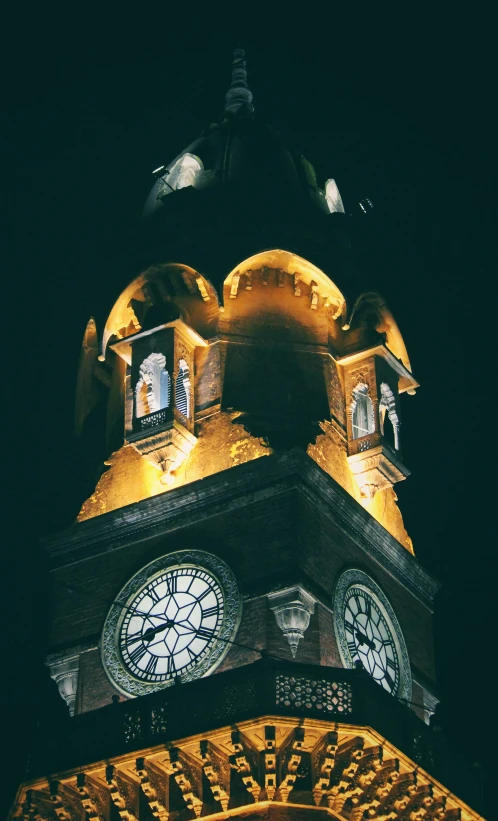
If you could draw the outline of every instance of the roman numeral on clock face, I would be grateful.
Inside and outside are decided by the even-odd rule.
[[[210,592],[212,592],[210,587],[206,587],[202,594],[197,597],[197,601],[200,602],[209,595]]]
[[[166,578],[165,582],[166,580],[167,591],[169,595],[171,595],[177,592],[177,577],[175,576],[171,576]]]
[[[214,635],[214,630],[212,629],[206,628],[201,626],[197,631],[197,637],[207,639],[207,640],[211,639]]]
[[[218,614],[218,608],[217,606],[213,606],[206,609],[207,610],[202,610],[202,618],[207,618]]]
[[[122,641],[123,646],[128,646],[133,644],[141,640],[142,635],[142,631],[141,630],[133,634],[126,636],[123,643]]]
[[[146,665],[145,669],[145,673],[150,674],[155,674],[158,661],[158,657],[153,655],[151,655]]]
[[[348,641],[347,643],[350,654],[353,656],[357,655],[357,649],[356,644],[352,641]]]
[[[345,620],[345,627],[347,631],[354,635],[355,630],[354,626],[349,620]]]
[[[135,664],[138,664],[147,651],[145,647],[140,643],[131,651],[129,653],[130,660]]]

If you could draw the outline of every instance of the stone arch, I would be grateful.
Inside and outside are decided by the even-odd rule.
[[[163,198],[175,191],[192,186],[196,188],[205,175],[204,166],[200,157],[196,154],[186,151],[174,159],[162,172],[158,170],[158,176],[144,206],[144,217],[152,216],[157,207],[161,207]]]
[[[392,390],[384,381],[380,386],[379,417],[381,435],[386,436],[386,418],[391,423],[393,430],[395,450],[399,450],[400,446],[399,437],[400,422],[398,417],[395,397]]]
[[[331,213],[345,213],[343,202],[336,183],[334,179],[328,179],[325,184],[325,196],[328,208]]]
[[[160,353],[152,353],[142,361],[139,370],[140,376],[135,387],[135,415],[137,419],[168,407],[170,403],[170,393],[171,379],[166,367],[166,357]]]
[[[224,301],[226,305],[229,300],[236,298],[239,288],[252,291],[251,276],[255,269],[278,271],[284,278],[284,282],[280,280],[277,273],[276,285],[281,288],[288,276],[294,289],[294,296],[301,296],[300,292],[301,286],[308,286],[310,293],[310,307],[316,308],[318,300],[323,307],[332,308],[332,315],[335,320],[344,313],[346,308],[346,298],[335,284],[325,273],[312,263],[296,254],[282,249],[273,249],[258,253],[242,261],[229,273],[224,282]]]
[[[381,295],[375,292],[369,292],[361,295],[357,300],[352,309],[347,323],[343,325],[344,330],[362,325],[362,320],[367,316],[377,332],[384,335],[386,345],[396,358],[400,360],[406,369],[411,373],[411,366],[406,347],[398,326],[392,314]]]
[[[185,418],[190,419],[191,405],[190,390],[191,386],[189,369],[187,363],[184,359],[180,359],[178,363],[178,372],[175,383],[175,405],[177,409]]]
[[[219,305],[215,289],[205,277],[194,269],[186,265],[178,263],[167,263],[151,267],[141,274],[128,285],[115,302],[107,319],[103,333],[101,361],[105,359],[107,348],[112,339],[117,340],[125,338],[142,330],[147,311],[150,307],[166,303],[170,303],[177,308],[181,318],[204,338],[208,338],[217,332]]]
[[[368,386],[364,382],[359,382],[352,391],[352,397],[350,410],[351,414],[351,427],[353,439],[358,439],[371,434],[375,432],[375,420],[373,403],[369,394]]]

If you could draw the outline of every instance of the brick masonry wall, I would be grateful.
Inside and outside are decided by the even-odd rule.
[[[255,501],[233,511],[224,511],[189,526],[177,527],[166,535],[133,542],[123,547],[53,571],[53,586],[51,652],[62,651],[83,643],[97,645],[109,607],[127,581],[145,565],[163,555],[182,549],[197,549],[216,554],[230,566],[237,579],[243,600],[243,615],[235,641],[217,671],[256,661],[260,649],[280,658],[291,659],[290,648],[279,627],[266,597],[267,593],[299,582],[319,601],[297,653],[296,662],[341,666],[333,625],[332,609],[334,587],[341,572],[348,567],[362,568],[380,585],[395,610],[405,637],[411,662],[431,682],[434,678],[434,666],[431,617],[425,606],[378,563],[372,560],[345,529],[331,519],[330,510],[326,516],[317,501],[289,487],[285,492]],[[81,710],[90,710],[108,703],[114,691],[102,667],[99,650],[92,650],[81,655],[78,698]]]

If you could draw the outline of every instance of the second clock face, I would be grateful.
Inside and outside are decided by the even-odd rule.
[[[349,652],[353,661],[360,660],[368,673],[390,693],[397,693],[399,687],[400,671],[398,656],[395,639],[387,621],[374,597],[361,586],[353,586],[348,589],[345,598],[344,625],[346,638]]]
[[[360,569],[348,569],[343,572],[337,580],[334,597],[334,625],[339,650],[343,663],[347,667],[353,667],[359,661],[372,678],[391,694],[399,698],[411,700],[411,675],[409,659],[403,635],[395,613],[386,596],[376,582]]]
[[[224,600],[221,588],[215,577],[201,567],[176,567],[157,576],[144,587],[129,604],[120,628],[119,643],[123,661],[133,675],[148,682],[165,682],[194,668],[209,651],[210,645],[217,639],[224,612]]]

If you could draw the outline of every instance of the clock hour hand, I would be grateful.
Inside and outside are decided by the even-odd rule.
[[[164,623],[157,626],[148,628],[143,634],[142,639],[149,643],[157,634],[174,626],[175,622],[170,620],[169,620]]]
[[[357,629],[355,632],[355,636],[360,645],[366,644],[369,649],[373,650],[377,649],[374,641],[370,639],[364,634]]]

